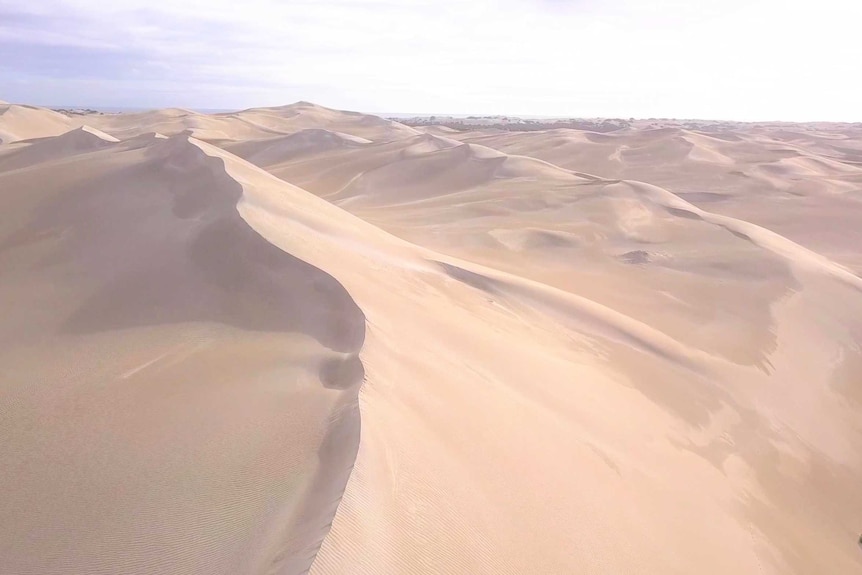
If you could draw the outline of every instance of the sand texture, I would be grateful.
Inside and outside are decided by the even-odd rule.
[[[797,575],[862,573],[862,131],[859,126],[830,124],[729,124],[705,130],[668,122],[600,133],[568,129],[522,132],[414,128],[383,118],[303,103],[208,116],[179,108],[131,114],[69,115],[29,106],[0,104],[0,529],[0,575],[133,574],[248,575],[557,574]]]

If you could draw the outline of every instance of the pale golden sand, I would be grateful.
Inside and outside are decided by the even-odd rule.
[[[475,574],[577,573],[712,574],[862,573],[862,389],[862,133],[850,125],[733,126],[718,133],[671,126],[598,134],[571,130],[519,133],[414,129],[389,120],[302,104],[209,116],[176,109],[126,115],[72,116],[29,107],[0,105],[0,477],[0,574],[153,573]]]

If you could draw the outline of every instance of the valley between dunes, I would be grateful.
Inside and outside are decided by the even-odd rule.
[[[488,128],[460,133],[443,127],[412,128],[384,118],[304,103],[210,115],[175,108],[134,114],[68,115],[32,106],[0,104],[0,493],[0,574],[577,574],[862,574],[862,127],[836,124],[737,124],[697,130],[671,122],[601,134],[567,129],[517,133]]]

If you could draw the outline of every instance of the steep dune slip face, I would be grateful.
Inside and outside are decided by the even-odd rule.
[[[245,223],[235,209],[243,188],[225,172],[221,159],[211,158],[185,136],[146,145],[117,143],[70,163],[62,155],[0,175],[3,218],[0,224],[0,390],[2,454],[0,517],[0,572],[22,574],[75,573],[300,573],[307,570],[332,518],[355,457],[359,428],[356,394],[364,372],[357,356],[364,339],[364,315],[335,278],[273,246]]]

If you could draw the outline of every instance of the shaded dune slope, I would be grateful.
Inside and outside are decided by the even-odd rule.
[[[273,246],[242,219],[236,209],[243,187],[226,173],[222,159],[206,155],[194,140],[181,136],[142,147],[113,143],[114,149],[80,160],[77,176],[58,185],[58,162],[1,175],[4,211],[23,216],[0,225],[0,256],[3,272],[3,425],[5,470],[0,477],[5,492],[0,530],[3,563],[17,573],[169,573],[306,572],[330,523],[357,451],[359,427],[356,394],[364,372],[358,357],[365,335],[365,316],[334,277]],[[62,389],[60,403],[40,394],[25,396],[27,377],[37,390]],[[39,423],[48,414],[64,422],[69,434],[64,441],[52,419]],[[26,445],[41,444],[38,457],[26,457]],[[68,475],[51,473],[69,456]],[[86,420],[75,412],[88,403]],[[49,369],[44,359],[56,352]]]
[[[85,125],[74,129],[57,136],[19,141],[6,152],[0,151],[0,172],[58,160],[99,150],[119,141],[112,136]]]

